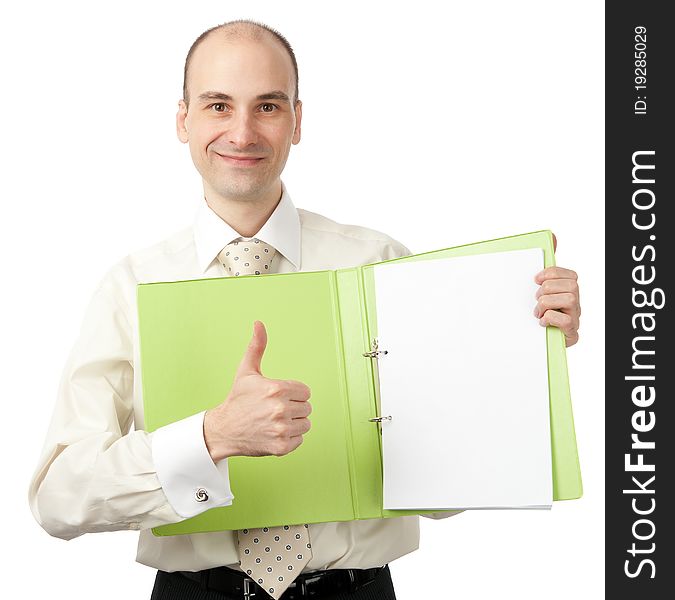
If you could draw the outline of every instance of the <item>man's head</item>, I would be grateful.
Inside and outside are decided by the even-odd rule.
[[[189,144],[193,162],[203,178],[206,199],[214,195],[229,201],[266,201],[280,193],[280,175],[285,165],[291,145],[300,141],[301,104],[297,97],[298,83],[296,62],[291,47],[283,37],[266,26],[248,21],[233,21],[208,30],[195,41],[188,54],[185,65],[184,98],[180,101],[177,116],[177,131],[180,141]]]

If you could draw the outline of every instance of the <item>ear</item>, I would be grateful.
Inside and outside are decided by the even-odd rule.
[[[292,144],[299,144],[301,137],[301,132],[302,110],[302,103],[300,100],[296,100],[295,109],[296,124],[292,140]]]
[[[178,111],[176,115],[176,130],[178,138],[182,143],[187,143],[189,139],[188,135],[188,131],[186,127],[186,122],[187,114],[188,110],[187,105],[183,99],[181,99],[178,104]]]

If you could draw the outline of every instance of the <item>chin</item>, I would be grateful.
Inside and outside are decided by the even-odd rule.
[[[230,180],[223,184],[216,187],[220,195],[228,198],[244,200],[254,199],[264,193],[269,187],[270,183],[266,181],[234,181]]]

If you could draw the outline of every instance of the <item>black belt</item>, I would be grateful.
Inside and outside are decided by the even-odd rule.
[[[354,592],[374,581],[381,572],[388,569],[388,564],[381,567],[365,569],[340,569],[310,572],[299,575],[282,595],[279,600],[292,600],[302,598],[317,598],[343,591]],[[265,600],[271,596],[252,579],[242,572],[225,567],[219,567],[197,572],[179,571],[181,575],[199,583],[203,589],[220,592],[239,598],[246,599]]]

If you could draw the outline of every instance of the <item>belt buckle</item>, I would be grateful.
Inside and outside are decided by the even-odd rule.
[[[257,594],[253,591],[251,591],[251,586],[252,580],[248,578],[245,578],[243,582],[243,596],[244,600],[249,600],[254,596]]]
[[[310,597],[309,596],[307,585],[308,581],[310,583],[315,581],[320,578],[316,576],[307,578],[303,577],[299,577],[292,582],[284,593],[288,595],[289,599],[304,598]]]
[[[307,591],[306,584],[304,579],[297,579],[292,582],[288,586],[284,593],[290,600],[294,600],[299,598],[303,598],[307,597]]]
[[[304,577],[299,580],[299,585],[300,597],[305,598],[311,597],[308,591],[307,583],[312,584],[321,579],[322,575],[318,574],[310,577]],[[316,595],[316,590],[315,590],[313,595]],[[298,583],[297,579],[294,583]]]

